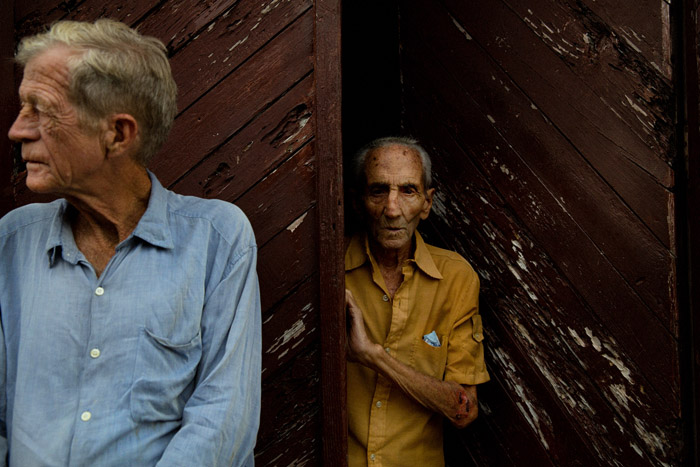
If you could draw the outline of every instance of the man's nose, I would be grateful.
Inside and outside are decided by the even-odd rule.
[[[397,217],[401,214],[399,194],[398,190],[394,189],[391,189],[388,194],[387,198],[384,212],[385,216],[390,217]]]
[[[38,127],[32,119],[20,112],[11,127],[8,133],[9,139],[15,142],[22,142],[34,140],[38,138]]]

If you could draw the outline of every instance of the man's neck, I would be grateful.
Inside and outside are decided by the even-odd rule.
[[[66,200],[73,206],[75,210],[71,220],[71,224],[76,244],[93,266],[99,275],[114,254],[116,246],[130,235],[147,209],[151,188],[151,181],[145,169],[132,169],[115,174],[113,179],[109,181],[105,180],[100,188],[75,196],[66,196]]]
[[[412,255],[415,241],[415,237],[410,244],[405,248],[396,250],[389,250],[381,248],[379,245],[370,240],[369,245],[371,253],[375,260],[384,280],[390,296],[393,296],[403,280],[403,265]]]

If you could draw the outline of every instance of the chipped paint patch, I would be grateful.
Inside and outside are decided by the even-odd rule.
[[[631,108],[640,113],[647,118],[648,114],[643,109],[632,100],[629,96],[625,95],[625,97]]]
[[[630,445],[635,452],[641,457],[644,457],[643,452],[635,443],[630,443]]]
[[[585,331],[587,335],[590,339],[593,347],[596,351],[600,352],[602,349],[600,339],[594,336],[592,330],[586,327]]]
[[[576,343],[578,345],[583,348],[587,347],[587,346],[586,342],[582,339],[574,329],[570,328],[568,328],[569,333]]]
[[[453,17],[452,16],[452,21],[459,31],[464,35],[466,39],[470,41],[473,40],[472,36],[468,33],[462,25]]]
[[[624,386],[620,384],[613,384],[609,386],[610,391],[619,404],[624,407],[625,411],[629,413],[629,406],[630,398],[628,395]]]
[[[276,339],[274,343],[268,349],[265,353],[273,353],[286,344],[291,340],[296,338],[300,336],[305,330],[305,325],[302,319],[298,320],[288,329],[280,336]]]
[[[537,347],[535,343],[531,337],[530,336],[528,331],[527,330],[517,318],[514,318],[513,321],[514,324],[517,328],[520,335],[533,347]]]
[[[628,382],[633,383],[633,379],[631,377],[631,371],[624,364],[620,359],[612,357],[608,355],[603,355],[603,357],[613,364],[619,370],[622,375]]]
[[[235,44],[228,49],[229,52],[234,50],[235,48],[244,43],[248,40],[249,36],[247,36],[242,39],[238,40]]]
[[[665,455],[665,439],[657,433],[652,432],[644,426],[641,420],[635,416],[634,419],[634,429],[637,434],[651,451],[656,454],[660,453]],[[661,462],[659,465],[668,466],[669,464]]]
[[[291,232],[294,232],[303,222],[308,213],[309,212],[306,212],[292,223],[285,229]]]

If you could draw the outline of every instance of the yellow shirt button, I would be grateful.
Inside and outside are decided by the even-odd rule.
[[[97,287],[95,291],[95,294],[98,296],[102,296],[104,293],[104,289],[101,287]]]
[[[88,411],[86,411],[81,414],[81,420],[85,422],[89,421],[91,418],[91,413]]]
[[[90,351],[90,356],[95,359],[99,357],[101,353],[99,349],[95,348]]]

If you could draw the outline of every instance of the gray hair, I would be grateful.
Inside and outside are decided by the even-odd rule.
[[[422,178],[424,189],[430,189],[432,184],[431,167],[431,160],[429,155],[425,149],[419,144],[417,140],[411,137],[401,136],[390,136],[376,139],[363,146],[354,156],[351,162],[351,168],[353,179],[353,188],[356,190],[362,190],[366,181],[365,168],[367,155],[374,150],[385,147],[396,145],[403,146],[416,151],[421,160],[422,166]]]
[[[165,141],[172,126],[177,109],[176,98],[177,91],[163,43],[154,37],[143,36],[123,23],[107,19],[100,19],[93,23],[70,21],[56,22],[47,32],[23,38],[19,45],[15,60],[24,67],[34,57],[54,47],[65,46],[76,51],[77,55],[68,60],[70,80],[67,96],[76,107],[81,124],[87,128],[96,129],[99,121],[114,113],[127,113],[133,116],[139,124],[141,137],[139,151],[135,159],[145,167]]]

